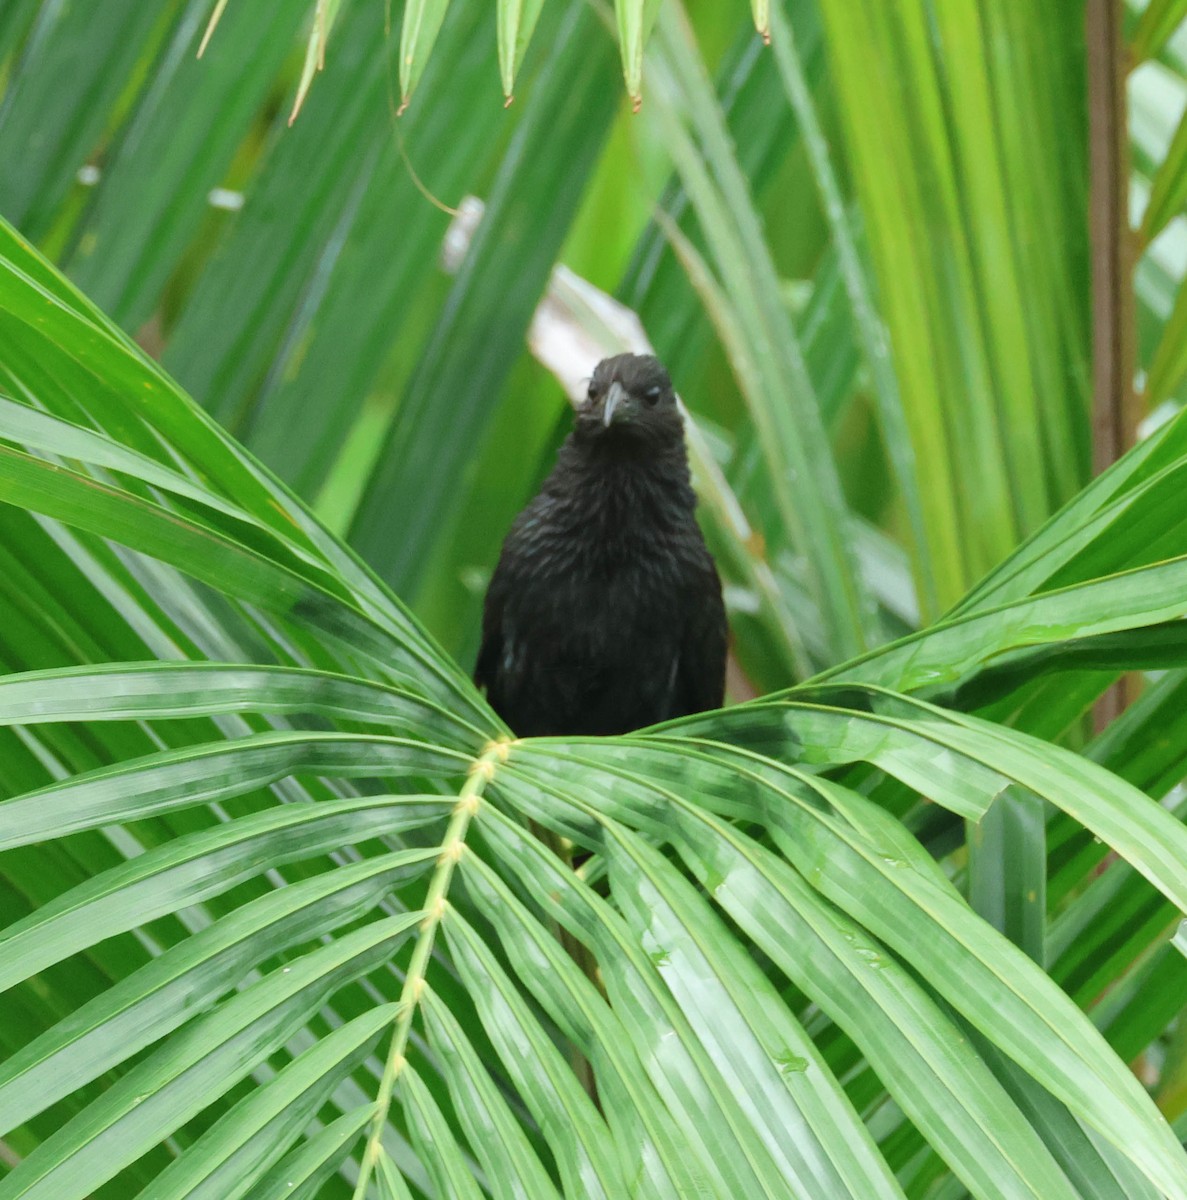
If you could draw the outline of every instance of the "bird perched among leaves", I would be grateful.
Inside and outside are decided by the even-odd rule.
[[[474,676],[495,709],[518,736],[622,733],[678,716],[720,706],[723,701],[727,629],[719,577],[695,520],[682,418],[668,374],[655,357],[626,354],[600,361],[554,468],[537,495],[519,514],[506,538],[485,599],[482,642]]]

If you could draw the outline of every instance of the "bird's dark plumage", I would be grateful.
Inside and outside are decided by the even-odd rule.
[[[518,736],[623,733],[670,718],[719,706],[723,700],[727,629],[718,574],[695,520],[682,420],[668,375],[655,357],[625,354],[599,362],[553,471],[510,529],[486,596],[482,640],[475,675],[495,709]]]

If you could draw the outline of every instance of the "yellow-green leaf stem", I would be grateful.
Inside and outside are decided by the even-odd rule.
[[[448,892],[455,868],[465,850],[465,841],[471,821],[479,809],[486,786],[494,776],[498,765],[506,760],[510,743],[501,739],[491,743],[472,764],[443,839],[440,856],[429,883],[424,906],[426,915],[420,927],[405,979],[390,1047],[377,1098],[378,1105],[369,1134],[354,1195],[355,1200],[363,1200],[382,1147],[381,1139],[386,1124],[395,1085],[407,1062],[405,1055],[414,1015],[425,986],[427,969],[438,929],[448,909]]]

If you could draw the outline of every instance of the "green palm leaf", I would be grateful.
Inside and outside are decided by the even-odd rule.
[[[0,212],[0,298],[0,1200],[10,1197],[741,1197],[1187,1197],[1187,1155],[1168,1120],[1184,1113],[1186,968],[1174,932],[1187,903],[1183,778],[1187,768],[1187,422],[1173,415],[1086,488],[1084,171],[1077,15],[954,4],[752,4],[759,37],[657,3],[616,3],[619,50],[638,118],[615,112],[613,16],[575,2],[478,4],[408,4],[391,70],[381,5],[216,5],[217,30],[194,60],[209,2],[89,9],[18,2],[0,11]],[[467,678],[481,572],[555,441],[558,399],[523,350],[573,381],[599,350],[656,342],[694,415],[693,456],[731,603],[738,661],[772,694],[620,739],[513,739]],[[1160,260],[1144,270],[1150,395],[1174,398],[1177,275]],[[1138,161],[1152,188],[1145,233],[1170,232],[1182,174],[1169,120],[1164,161]],[[1088,740],[1083,714],[1121,671],[1159,672],[1123,718]],[[1152,2],[1135,25],[1134,57],[1175,63],[1179,5]],[[488,198],[451,281],[435,266],[450,207],[472,190]],[[541,349],[537,312],[570,350]],[[293,89],[306,111],[282,133]]]

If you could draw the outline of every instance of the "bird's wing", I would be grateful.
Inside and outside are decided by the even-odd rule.
[[[477,686],[486,688],[488,696],[495,690],[503,652],[503,627],[506,586],[505,573],[501,570],[503,563],[501,558],[489,584],[484,605],[481,642],[475,666],[474,679]]]
[[[530,592],[537,569],[537,552],[533,545],[533,530],[537,529],[552,499],[543,490],[517,516],[505,539],[485,596],[481,642],[475,668],[475,682],[485,689],[488,702],[514,729],[522,720],[521,704],[525,688],[530,688],[530,662],[523,649],[527,635],[523,627],[524,593]]]
[[[711,559],[706,555],[705,571],[696,589],[695,598],[681,642],[676,671],[673,717],[699,712],[720,707],[724,700],[725,663],[727,650],[728,628],[719,578]]]

